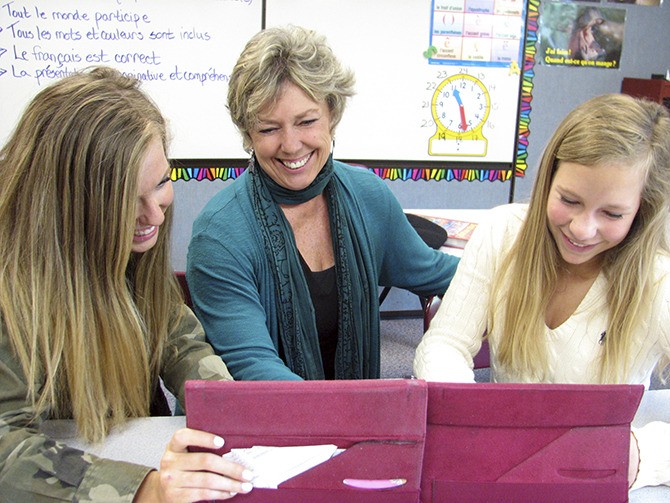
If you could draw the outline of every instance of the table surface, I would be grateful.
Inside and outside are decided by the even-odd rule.
[[[103,443],[93,445],[88,444],[78,437],[74,423],[69,420],[56,420],[44,422],[42,432],[71,446],[102,457],[145,465],[157,468],[166,445],[175,431],[185,426],[185,416],[174,416],[172,417],[155,417],[130,420],[126,425],[114,429]],[[644,395],[632,424],[639,427],[656,420],[670,422],[670,389],[646,391]],[[631,492],[629,500],[632,503],[667,503],[670,499],[670,487],[663,486],[659,487],[647,487]]]
[[[405,209],[404,212],[419,215],[425,215],[450,218],[456,220],[460,220],[472,222],[479,222],[481,219],[489,209],[485,208],[473,209],[418,209]]]

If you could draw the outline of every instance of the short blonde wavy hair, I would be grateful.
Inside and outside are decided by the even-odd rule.
[[[346,100],[354,94],[355,77],[352,71],[343,67],[327,43],[325,37],[305,28],[294,26],[267,28],[252,37],[243,50],[234,68],[229,82],[228,107],[232,120],[242,135],[245,150],[251,150],[250,130],[258,123],[258,113],[277,100],[285,83],[291,81],[316,102],[326,101],[331,117],[331,132],[335,130],[341,119],[346,105]]]

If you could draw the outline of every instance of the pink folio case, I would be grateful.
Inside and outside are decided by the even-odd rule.
[[[627,474],[631,423],[643,393],[642,385],[468,384],[428,383],[428,404],[426,442],[423,466],[421,502],[535,502],[540,501],[591,502],[595,501],[626,502],[628,495]]]
[[[244,448],[256,445],[285,446],[333,444],[346,451],[280,484],[278,489],[255,489],[249,494],[236,496],[240,501],[259,502],[340,502],[344,501],[398,503],[419,501],[426,423],[427,388],[426,382],[414,380],[359,380],[355,381],[230,381],[226,382],[190,381],[186,383],[186,421],[188,427],[216,433],[225,439],[225,447],[215,452],[222,454],[233,448]],[[385,489],[361,489],[344,484],[344,479],[360,479],[372,481],[387,481],[400,478],[407,481],[401,486]]]

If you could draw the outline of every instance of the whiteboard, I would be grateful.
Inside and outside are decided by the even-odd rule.
[[[475,59],[494,42],[517,43],[507,56],[521,63],[526,0],[248,0],[13,0],[0,4],[0,144],[4,144],[26,104],[41,88],[77,69],[103,63],[143,79],[144,86],[168,119],[173,139],[169,156],[175,159],[243,159],[242,141],[225,108],[229,74],[246,42],[264,26],[299,24],[323,33],[342,62],[353,69],[357,78],[356,91],[336,132],[335,158],[346,160],[375,161],[464,162],[489,167],[503,163],[510,167],[515,161],[521,76],[510,64],[493,60],[489,53],[483,62]],[[480,122],[479,130],[464,131],[471,121]],[[477,102],[469,102],[467,96],[479,90]],[[455,46],[462,50],[463,56],[451,57]],[[485,106],[486,116],[474,108]],[[460,91],[457,104],[455,89]],[[451,124],[442,123],[446,116]]]
[[[229,75],[244,45],[262,27],[262,0],[75,0],[51,1],[14,0],[0,3],[0,144],[4,144],[26,105],[38,91],[63,76],[76,70],[96,64],[105,64],[143,79],[143,88],[156,102],[168,120],[172,138],[170,156],[174,158],[245,158],[240,136],[231,121],[225,105]]]
[[[499,163],[515,162],[518,133],[518,118],[525,23],[525,0],[386,0],[382,2],[367,0],[267,0],[266,26],[296,24],[311,28],[325,35],[339,59],[356,73],[356,93],[351,100],[336,133],[335,157],[339,159]],[[488,94],[488,113],[476,138],[471,134],[458,134],[462,115],[470,122],[480,102],[468,103],[468,95],[484,88]],[[432,111],[440,101],[443,115],[455,114],[451,130],[436,122]],[[460,109],[454,95],[455,86],[462,86]],[[455,44],[461,50],[455,58],[449,52]],[[429,52],[431,45],[438,52]]]

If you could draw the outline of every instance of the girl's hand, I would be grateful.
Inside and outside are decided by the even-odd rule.
[[[221,448],[224,443],[222,438],[208,432],[185,428],[176,431],[172,437],[160,462],[160,471],[149,473],[139,488],[134,501],[169,502],[192,502],[204,500],[219,500],[231,498],[238,493],[248,493],[253,487],[250,481],[254,475],[243,466],[227,460],[216,454],[207,452],[188,452],[187,447],[192,446],[207,448]]]

